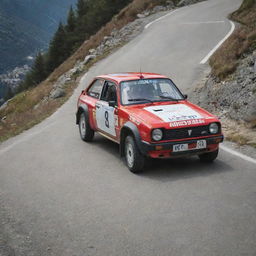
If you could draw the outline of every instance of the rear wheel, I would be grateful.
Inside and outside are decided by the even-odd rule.
[[[209,163],[212,162],[217,158],[218,154],[218,149],[215,151],[199,155],[200,161],[203,162]]]
[[[133,137],[131,136],[127,136],[125,140],[125,157],[126,163],[130,171],[134,173],[138,173],[142,171],[144,166],[145,161],[145,157],[140,153]]]
[[[87,118],[85,112],[83,112],[80,114],[79,123],[79,130],[81,139],[87,142],[93,141],[92,140],[94,136],[94,132],[91,128],[90,126]]]

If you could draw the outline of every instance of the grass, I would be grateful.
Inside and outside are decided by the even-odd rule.
[[[76,87],[81,74],[74,74],[71,81],[67,84],[65,89],[66,93],[65,97],[57,99],[43,100],[48,97],[55,83],[59,77],[71,69],[77,62],[82,60],[89,54],[89,50],[98,46],[103,40],[104,36],[109,36],[114,29],[118,30],[130,22],[136,19],[138,14],[157,5],[166,3],[166,0],[135,0],[123,9],[108,23],[103,27],[94,35],[88,40],[84,42],[81,46],[75,53],[56,69],[53,72],[47,79],[37,86],[26,91],[18,94],[8,102],[7,107],[1,110],[0,111],[0,142],[1,142],[26,130],[37,124],[53,113],[71,96],[73,91]],[[106,51],[103,55],[95,59],[84,67],[84,72],[90,68],[94,63],[106,57],[111,51]]]
[[[242,135],[238,134],[230,134],[228,135],[227,135],[226,139],[230,141],[238,143],[240,145],[246,145],[248,143],[248,139]]]
[[[222,47],[217,50],[215,54],[211,57],[210,61],[210,65],[212,69],[212,73],[217,77],[222,80],[226,79],[227,77],[235,71],[239,61],[243,54],[253,51],[256,47],[256,0],[244,0],[240,8],[229,16],[231,19],[241,24],[240,25],[231,36],[223,45]]]

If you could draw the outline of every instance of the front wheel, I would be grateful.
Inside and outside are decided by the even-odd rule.
[[[133,137],[131,136],[127,136],[125,140],[125,157],[126,163],[130,171],[134,173],[138,173],[142,171],[144,166],[145,161],[145,157],[141,154],[137,146]]]
[[[212,152],[206,153],[199,155],[200,161],[203,162],[209,163],[212,162],[217,158],[218,154],[218,148],[217,150]]]
[[[83,112],[80,114],[79,123],[79,130],[82,141],[83,140],[87,142],[93,141],[92,140],[94,136],[94,130],[91,129],[90,125],[86,116],[85,112]]]

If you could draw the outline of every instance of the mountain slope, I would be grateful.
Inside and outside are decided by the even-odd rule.
[[[0,5],[0,74],[19,65],[25,64],[27,56],[34,53],[40,49],[47,47],[48,43],[60,20],[64,20],[67,16],[67,12],[70,6],[75,4],[76,0],[14,0],[11,1],[7,0],[1,0]]]

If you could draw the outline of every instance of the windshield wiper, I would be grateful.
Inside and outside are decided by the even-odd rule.
[[[142,101],[146,101],[152,103],[153,103],[153,101],[149,99],[143,98],[136,98],[132,99],[128,99],[129,102]]]
[[[170,96],[166,96],[160,95],[159,97],[163,99],[168,99],[172,101],[177,101],[177,102],[181,100],[182,99],[176,99]]]

